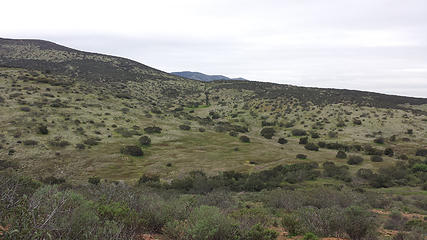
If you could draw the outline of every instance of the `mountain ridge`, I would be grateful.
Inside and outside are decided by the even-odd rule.
[[[206,81],[206,82],[218,80],[237,80],[248,81],[247,79],[239,77],[240,78],[230,78],[223,75],[208,75],[200,72],[186,71],[181,71],[179,72],[171,72],[170,74],[195,80]]]

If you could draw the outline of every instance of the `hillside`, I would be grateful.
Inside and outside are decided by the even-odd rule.
[[[354,225],[352,214],[369,219],[367,229],[378,232],[389,230],[418,235],[413,228],[425,228],[427,176],[427,99],[406,97],[351,90],[312,88],[261,82],[227,80],[203,82],[175,76],[127,59],[75,50],[45,41],[0,39],[0,180],[0,209],[32,209],[27,206],[40,206],[33,201],[50,202],[44,209],[61,205],[62,199],[72,199],[80,211],[94,213],[83,220],[92,221],[90,226],[100,234],[110,234],[100,227],[111,223],[120,235],[103,235],[95,239],[141,239],[141,234],[159,234],[170,239],[192,239],[190,229],[212,227],[214,223],[223,222],[224,236],[210,239],[230,239],[230,233],[237,239],[258,239],[256,234],[274,236],[295,230],[294,235],[303,235],[311,231],[318,236],[348,238],[351,234],[345,226],[327,227],[329,223],[348,215],[345,224]],[[63,218],[46,219],[50,212],[43,212],[37,217],[53,225],[35,224],[27,233],[38,230],[42,236],[66,234]],[[24,220],[0,214],[0,227],[17,224]],[[292,221],[301,225],[299,230],[291,229]],[[210,223],[199,220],[203,216],[211,216]],[[396,211],[401,222],[391,222]],[[23,200],[15,202],[7,193]],[[35,212],[24,212],[35,218]],[[320,226],[312,226],[313,222],[319,222]],[[23,197],[23,192],[32,198]]]
[[[243,78],[231,78],[221,75],[209,75],[198,72],[184,71],[181,72],[171,72],[172,75],[174,75],[178,76],[195,80],[205,81],[206,82],[218,80],[247,80]]]

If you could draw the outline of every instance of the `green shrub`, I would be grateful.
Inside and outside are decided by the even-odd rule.
[[[298,235],[303,233],[303,230],[298,218],[295,214],[285,214],[282,218],[281,223],[284,228],[289,232],[289,234],[293,236]]]
[[[134,156],[143,156],[143,150],[142,152],[141,147],[133,145],[129,145],[121,148],[121,153],[124,154]]]
[[[318,240],[318,237],[314,234],[310,232],[308,233],[307,233],[304,235],[303,240]]]
[[[44,135],[48,134],[49,130],[48,132],[48,129],[46,125],[42,125],[38,127],[38,131],[39,133]]]
[[[145,146],[149,146],[151,143],[151,138],[148,136],[143,136],[138,139],[138,140],[141,145]]]
[[[307,134],[308,133],[304,130],[300,129],[293,129],[291,133],[292,133],[293,136],[306,136]]]
[[[417,149],[416,152],[416,156],[424,156],[422,157],[427,156],[427,149]]]
[[[241,135],[239,139],[241,142],[248,143],[250,142],[250,138],[244,135],[243,135],[242,136]]]
[[[187,125],[179,125],[179,129],[181,130],[188,131],[192,128],[191,127]]]
[[[188,219],[188,226],[186,230],[186,235],[192,239],[197,240],[230,240],[238,238],[238,228],[236,223],[231,219],[221,212],[217,207],[207,206],[202,205],[192,211]]]
[[[308,137],[303,137],[299,139],[299,144],[300,144],[304,145],[308,143]]]
[[[384,151],[384,155],[391,157],[395,156],[394,155],[394,152],[392,148],[386,148]]]
[[[344,222],[344,228],[346,232],[352,240],[360,240],[375,233],[377,226],[374,215],[369,211],[360,207],[350,207],[345,210],[343,222]]]
[[[99,184],[101,180],[100,178],[95,176],[96,177],[91,177],[88,179],[88,183],[95,185],[98,185]]]
[[[349,158],[347,162],[350,165],[355,165],[359,164],[363,162],[363,158],[360,156],[355,155],[351,155],[350,157],[349,155]]]
[[[278,235],[275,231],[268,229],[264,227],[260,224],[255,224],[248,232],[244,233],[244,235],[238,240],[273,240],[277,239]]]
[[[374,139],[374,143],[380,144],[384,144],[385,140],[383,137],[379,137],[379,138]]]
[[[318,151],[319,149],[319,148],[316,144],[312,143],[308,143],[305,145],[305,149],[312,151]]]
[[[287,142],[289,141],[284,138],[279,138],[278,141],[279,144],[284,144],[289,143]]]
[[[377,155],[372,155],[374,156],[370,156],[372,157],[370,158],[372,162],[382,162],[383,160],[383,158],[382,157]]]
[[[261,135],[262,136],[267,139],[271,139],[275,134],[275,130],[272,128],[263,128],[260,133]]]
[[[296,157],[298,159],[307,159],[307,155],[303,154],[297,154]]]
[[[343,151],[338,151],[336,155],[336,158],[343,159],[347,158],[347,154]]]
[[[163,130],[159,127],[154,126],[152,127],[148,127],[144,128],[144,131],[148,134],[161,133],[162,131]]]

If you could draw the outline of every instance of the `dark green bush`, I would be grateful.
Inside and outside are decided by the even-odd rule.
[[[89,177],[88,179],[88,183],[95,185],[98,185],[99,184],[101,180],[100,178],[95,176],[96,177]]]
[[[288,140],[284,138],[279,138],[278,141],[279,144],[284,144],[288,143]]]
[[[316,144],[312,143],[308,143],[305,145],[305,149],[312,151],[318,151],[319,149],[319,148]]]
[[[38,142],[34,140],[24,140],[23,143],[24,145],[29,146],[34,146],[38,144]]]
[[[384,151],[384,155],[391,157],[395,156],[394,155],[394,152],[392,148],[386,148]]]
[[[422,157],[427,156],[427,149],[417,149],[416,152],[416,156],[424,156]]]
[[[179,125],[179,127],[181,130],[188,131],[192,128],[191,127],[187,125]]]
[[[350,165],[356,165],[362,163],[364,159],[360,156],[355,155],[351,155],[350,157],[349,155],[349,158],[347,162]]]
[[[304,130],[300,129],[293,129],[292,131],[292,135],[295,136],[306,136],[307,134],[308,133]]]
[[[250,138],[244,135],[243,135],[242,136],[241,135],[239,139],[241,142],[248,143],[250,142]]]
[[[336,155],[336,158],[343,159],[347,158],[347,154],[343,151],[338,151]]]
[[[371,161],[374,162],[382,162],[383,160],[383,158],[382,157],[377,155],[373,155],[372,157],[371,155]]]
[[[244,233],[242,237],[239,238],[239,240],[273,240],[277,239],[278,235],[274,230],[271,230],[264,227],[260,224],[255,224],[248,232]]]
[[[303,154],[297,154],[296,157],[298,159],[307,159],[307,155]]]
[[[46,125],[42,125],[38,127],[38,131],[39,133],[44,135],[48,134],[49,130],[48,132],[48,129]]]
[[[138,139],[138,140],[141,145],[145,146],[149,146],[151,143],[151,138],[148,136],[143,136]]]
[[[267,139],[271,139],[275,134],[275,130],[272,128],[263,128],[260,133],[261,135],[262,136]]]
[[[148,134],[161,133],[162,131],[163,130],[159,127],[154,126],[152,127],[148,127],[144,128],[144,131]]]
[[[303,137],[299,139],[299,144],[300,144],[304,145],[308,143],[308,137]]]
[[[380,144],[384,144],[385,140],[383,137],[379,137],[379,138],[374,139],[374,143]]]
[[[121,148],[121,153],[124,154],[134,156],[143,156],[143,150],[142,152],[141,147],[134,145],[129,145]]]

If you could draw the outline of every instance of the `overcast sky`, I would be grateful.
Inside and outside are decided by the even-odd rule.
[[[307,86],[355,89],[402,95],[427,97],[427,0],[210,0],[102,1],[76,0],[70,1],[46,0],[30,1],[15,0],[1,2],[0,27],[0,37],[11,38],[33,38],[49,40],[77,49],[127,57],[167,72],[188,70],[212,74],[221,74],[232,77],[242,77],[252,80]]]

